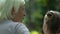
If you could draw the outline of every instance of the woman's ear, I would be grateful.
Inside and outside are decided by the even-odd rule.
[[[13,7],[11,12],[13,16],[15,13],[15,8]]]
[[[13,6],[11,12],[12,16],[13,17],[11,17],[13,21],[16,21],[15,18],[16,20],[15,15],[15,8]]]

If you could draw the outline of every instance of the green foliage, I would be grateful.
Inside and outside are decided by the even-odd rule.
[[[47,11],[47,10],[51,9],[49,10],[56,10],[60,11],[60,1],[58,0],[29,0],[26,4],[26,11],[27,15],[24,20],[24,22],[31,31],[36,30],[41,32],[42,31],[43,20],[44,16]],[[43,33],[41,33],[41,34],[42,34]]]
[[[31,31],[32,30],[36,30],[41,32],[42,30],[43,20],[44,16],[47,11],[49,9],[52,10],[59,10],[60,8],[59,9],[60,4],[57,5],[57,1],[55,0],[30,0],[26,5],[26,9],[27,15],[24,21]],[[47,9],[47,8],[48,8],[48,9]]]

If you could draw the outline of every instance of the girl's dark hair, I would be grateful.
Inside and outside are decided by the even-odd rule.
[[[60,29],[60,13],[57,11],[48,11],[46,15],[49,16],[48,20],[45,20],[48,27],[48,30],[53,34],[55,34],[59,32],[60,31],[59,27]],[[52,19],[49,20],[50,16],[52,16]],[[44,19],[45,19],[45,18],[44,17]]]

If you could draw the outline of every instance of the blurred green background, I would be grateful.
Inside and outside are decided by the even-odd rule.
[[[44,16],[47,11],[50,10],[55,10],[60,11],[60,0],[25,0],[26,2],[25,7],[27,15],[25,17],[23,21],[29,29],[31,33],[32,34],[43,34],[42,28]]]

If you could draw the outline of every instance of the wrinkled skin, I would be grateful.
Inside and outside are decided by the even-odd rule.
[[[43,30],[44,34],[59,34],[60,30],[60,13],[56,11],[49,11],[45,14],[43,26]]]
[[[12,20],[16,22],[22,22],[23,19],[26,14],[25,11],[25,6],[20,6],[17,13],[15,13],[15,8],[13,6],[12,11],[12,16],[13,16]]]

